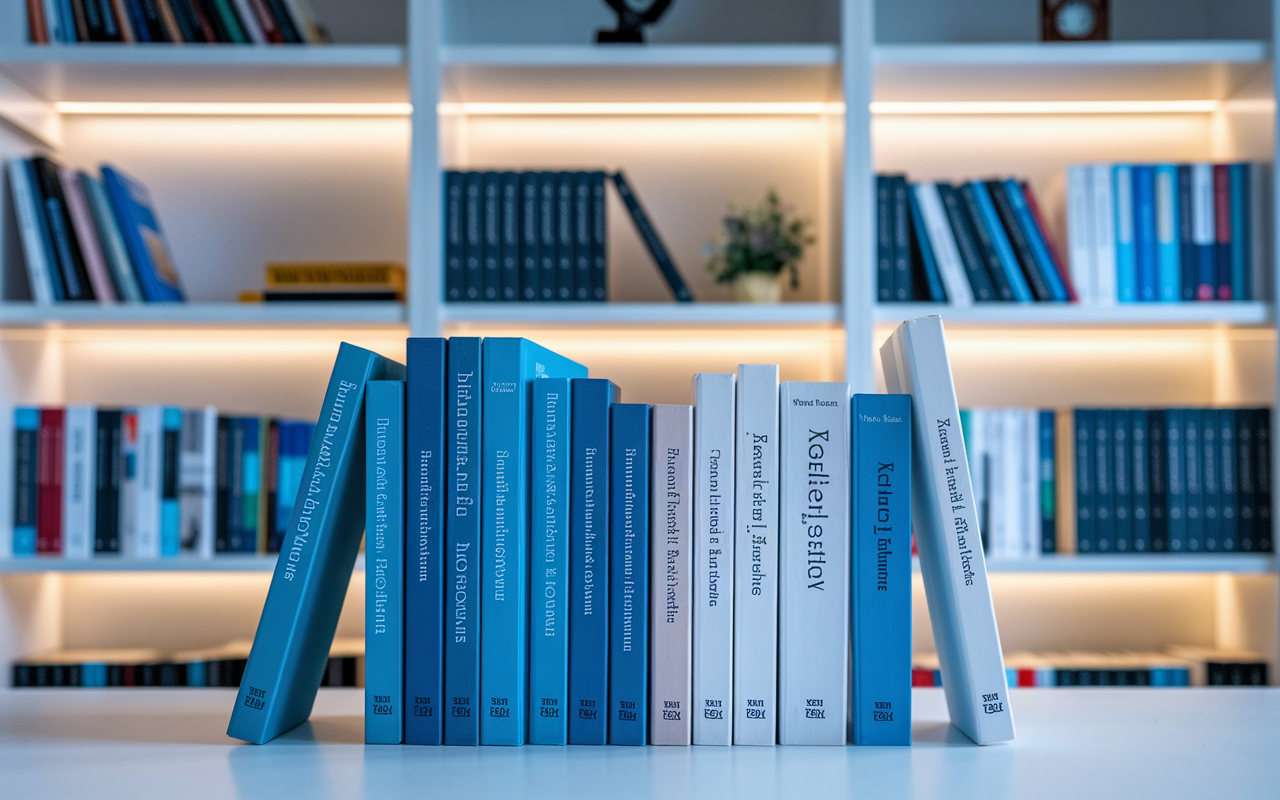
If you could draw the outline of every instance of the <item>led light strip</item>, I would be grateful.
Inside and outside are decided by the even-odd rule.
[[[891,116],[945,115],[1043,115],[1066,114],[1160,114],[1212,113],[1222,106],[1217,100],[1159,100],[1081,101],[874,101],[869,105],[872,115]]]
[[[54,104],[57,112],[66,115],[181,116],[410,116],[413,107],[406,102],[370,103],[283,102],[105,102],[60,101]]]

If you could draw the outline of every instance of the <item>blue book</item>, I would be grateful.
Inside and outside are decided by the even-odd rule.
[[[1166,507],[1166,548],[1168,552],[1185,552],[1187,548],[1187,509],[1185,451],[1182,443],[1185,427],[1185,412],[1180,409],[1165,410],[1165,431],[1167,478],[1166,483],[1167,498]]]
[[[571,400],[569,379],[549,378],[533,382],[531,413],[531,467],[530,490],[531,521],[531,594],[529,684],[529,743],[561,746],[567,743],[568,665],[569,480]]]
[[[1249,206],[1249,175],[1250,165],[1242,163],[1229,164],[1229,197],[1231,240],[1231,299],[1238,301],[1254,300],[1251,285],[1251,268],[1252,258],[1249,225],[1251,210]]]
[[[1131,482],[1132,452],[1129,441],[1130,428],[1129,411],[1116,409],[1109,412],[1112,427],[1110,437],[1112,457],[1111,463],[1113,508],[1112,521],[1112,540],[1111,552],[1129,552],[1131,548],[1132,532],[1132,486]]]
[[[404,382],[379,380],[367,383],[365,426],[365,530],[366,534],[365,665],[365,743],[370,744],[401,744],[404,734],[405,552],[405,499]]]
[[[992,270],[998,265],[1012,291],[1013,299],[1018,302],[1032,302],[1034,297],[1018,262],[1012,246],[1002,225],[986,185],[980,182],[970,182],[962,191],[972,191],[978,212],[975,218],[975,225],[982,225],[996,258]],[[981,230],[978,239],[982,240]]]
[[[444,654],[443,608],[444,596],[446,356],[445,338],[409,338],[406,345],[405,422],[405,505],[406,511],[404,546],[404,743],[436,746],[443,742],[443,686]]]
[[[463,198],[465,182],[464,174],[455,170],[447,170],[444,174],[444,211],[445,271],[444,301],[460,301],[464,299],[466,279],[464,264],[465,259],[464,216],[465,207]]]
[[[1112,168],[1113,195],[1115,214],[1115,245],[1117,294],[1119,302],[1135,302],[1138,298],[1137,273],[1137,257],[1135,243],[1134,199],[1132,175],[1132,169],[1129,165],[1117,164]]]
[[[484,230],[483,173],[475,172],[464,172],[461,201],[462,239],[463,300],[468,301],[479,301],[484,299]]]
[[[1147,436],[1148,468],[1147,472],[1150,490],[1149,514],[1150,520],[1150,531],[1149,552],[1166,552],[1168,548],[1168,457],[1166,441],[1166,412],[1162,410],[1151,410],[1146,412],[1147,422]]]
[[[522,745],[526,742],[528,637],[529,471],[531,381],[555,377],[585,377],[587,368],[522,338],[486,338],[482,343],[483,431],[482,439],[480,695],[482,703],[480,744]]]
[[[1182,296],[1182,275],[1181,254],[1182,246],[1180,232],[1178,167],[1174,165],[1155,166],[1154,183],[1156,267],[1157,299],[1161,302],[1178,302]]]
[[[980,253],[972,231],[971,224],[958,191],[952,186],[946,183],[937,183],[936,187],[955,240],[967,278],[971,286],[975,301],[998,301],[1004,299],[993,283],[993,279],[988,272],[984,255]]]
[[[1219,429],[1218,416],[1220,412],[1216,409],[1203,409],[1198,412],[1200,423],[1200,449],[1202,498],[1202,527],[1201,550],[1215,552],[1220,551],[1221,494],[1219,461],[1220,453],[1217,437]]]
[[[1249,411],[1254,420],[1253,432],[1256,493],[1256,529],[1255,550],[1262,552],[1273,552],[1272,534],[1271,465],[1270,424],[1272,411],[1266,408]]]
[[[1114,456],[1111,444],[1111,411],[1099,409],[1092,412],[1093,425],[1094,509],[1094,551],[1101,553],[1113,552],[1115,527],[1114,472]]]
[[[181,551],[181,519],[179,493],[181,441],[183,422],[183,409],[173,407],[164,407],[162,413],[162,461],[160,465],[160,556],[165,557],[177,557]]]
[[[1155,168],[1147,165],[1133,167],[1131,173],[1133,185],[1133,234],[1136,269],[1136,301],[1141,302],[1154,302],[1158,300],[1157,243],[1157,232],[1155,186]]]
[[[877,300],[881,302],[893,301],[896,297],[894,284],[896,276],[893,254],[893,214],[892,191],[893,177],[888,175],[876,175],[876,248],[877,278],[876,282]]]
[[[915,192],[908,190],[907,195],[910,213],[912,241],[914,253],[918,255],[924,275],[929,300],[933,302],[946,302],[947,298],[935,257]]]
[[[1190,552],[1198,552],[1202,550],[1204,531],[1204,507],[1203,464],[1200,439],[1200,410],[1186,408],[1183,412],[1183,463],[1185,474],[1186,528],[1185,549]]]
[[[1022,231],[1031,247],[1033,255],[1040,272],[1045,278],[1053,300],[1057,302],[1068,302],[1070,297],[1044,236],[1026,200],[1026,195],[1020,183],[1012,179],[1006,179],[1002,185]]]
[[[37,519],[38,497],[37,487],[40,413],[39,408],[19,407],[14,410],[13,534],[12,551],[13,556],[35,556],[37,552]]]
[[[1149,412],[1144,410],[1130,410],[1128,414],[1130,423],[1129,442],[1131,454],[1130,465],[1130,477],[1132,504],[1131,519],[1131,549],[1135,552],[1151,552],[1151,505],[1150,448],[1147,439],[1149,428]]]
[[[1219,539],[1222,551],[1233,552],[1238,550],[1239,500],[1237,466],[1238,459],[1236,437],[1238,411],[1229,409],[1220,409],[1216,413],[1218,419],[1219,477],[1220,500]]]
[[[481,339],[454,336],[448,340],[445,432],[447,476],[445,514],[445,585],[449,587],[444,638],[444,680],[445,716],[443,722],[444,745],[479,745],[479,673],[480,611],[479,596],[481,531],[480,527],[482,414],[481,373]]]
[[[1177,226],[1179,246],[1180,278],[1180,299],[1185,302],[1196,301],[1198,278],[1198,253],[1195,241],[1193,224],[1195,220],[1193,215],[1191,166],[1184,164],[1176,166],[1177,178]]]
[[[1092,444],[1093,428],[1093,410],[1077,409],[1074,413],[1075,445],[1076,534],[1077,538],[1076,548],[1079,553],[1090,553],[1095,551],[1095,506],[1093,461],[1094,457],[1094,449]]]
[[[911,461],[911,399],[909,395],[883,394],[855,394],[851,404],[852,591],[851,596],[852,690],[849,713],[849,737],[857,745],[911,745],[911,723],[912,585],[910,489]]]
[[[185,299],[178,273],[146,187],[129,176],[112,167],[104,165],[101,169],[102,179],[130,259],[145,298],[149,302],[175,301],[180,302]]]
[[[643,745],[647,744],[649,633],[649,571],[650,529],[649,522],[650,406],[646,404],[615,404],[611,407],[609,513],[610,565],[609,708],[608,743],[612,745]]]
[[[1056,468],[1056,447],[1055,412],[1051,410],[1042,410],[1038,412],[1039,455],[1038,474],[1040,519],[1041,523],[1041,554],[1054,554],[1057,550],[1056,527],[1057,523]]]
[[[568,743],[604,745],[607,741],[609,641],[609,495],[608,488],[609,446],[609,408],[617,400],[617,386],[604,379],[579,379],[572,382],[570,510],[570,587],[569,700]]]
[[[235,521],[239,535],[240,552],[253,553],[258,551],[259,502],[261,498],[261,469],[262,463],[261,445],[262,421],[256,417],[245,417],[237,420],[242,436],[238,514]]]
[[[540,299],[540,242],[539,173],[533,172],[519,173],[519,185],[520,193],[519,216],[520,301],[535,301]]]
[[[304,476],[282,551],[278,559],[228,727],[228,736],[261,745],[303,722],[309,716],[326,664],[364,529],[364,387],[369,380],[404,379],[404,366],[371,352],[343,342],[340,347],[322,405],[317,435],[311,444]]]

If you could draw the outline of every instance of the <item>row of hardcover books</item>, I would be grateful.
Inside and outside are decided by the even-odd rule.
[[[961,410],[961,423],[974,490],[985,555],[990,558],[1019,559],[1057,552],[1056,463],[1055,412],[1050,410],[1015,408],[975,408]]]
[[[103,164],[100,177],[65,167],[41,155],[30,159],[10,158],[6,164],[32,296],[36,303],[47,304],[62,301],[96,301],[100,303],[182,301],[183,295],[178,274],[145,185],[113,167]]]
[[[224,553],[279,553],[316,425],[306,422],[272,418],[219,416],[215,408],[186,409],[154,405],[117,409],[78,405],[65,408],[18,407],[14,412],[13,555],[83,558],[123,556],[138,558],[212,557]]]
[[[1007,683],[1012,687],[1141,686],[1160,687],[1211,686],[1268,686],[1269,662],[1259,654],[1247,651],[1175,645],[1162,653],[1132,652],[1105,653],[1076,651],[1040,653],[1016,652],[1005,657]],[[912,658],[912,685],[919,687],[942,686],[937,654],[921,653]]]
[[[1073,281],[1083,303],[1098,305],[1137,302],[1226,301],[1264,300],[1270,298],[1269,258],[1269,166],[1255,163],[1199,164],[1097,164],[1069,166],[1067,170],[1067,244]]]
[[[606,182],[613,182],[646,246],[678,301],[692,298],[660,238],[622,173],[607,174],[602,171],[552,172],[446,171],[445,176],[444,228],[445,232],[445,299],[450,301],[531,302],[607,301],[608,297]]]
[[[158,43],[315,44],[329,42],[329,33],[318,20],[309,0],[27,0],[30,42],[68,44],[91,42]]]

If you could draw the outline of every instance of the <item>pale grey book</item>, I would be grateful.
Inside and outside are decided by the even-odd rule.
[[[656,405],[652,406],[650,600],[650,743],[656,745],[691,745],[692,656],[692,628],[693,608],[691,564],[693,507],[693,407],[685,405]]]

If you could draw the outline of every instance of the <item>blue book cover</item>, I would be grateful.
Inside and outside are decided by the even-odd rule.
[[[160,492],[160,556],[165,557],[177,557],[181,551],[181,521],[179,491],[182,423],[183,419],[183,409],[174,407],[164,407],[162,414],[162,453]]]
[[[481,531],[480,527],[482,414],[481,373],[481,338],[451,337],[447,346],[446,444],[445,565],[445,584],[449,589],[444,618],[444,680],[445,716],[443,722],[444,745],[479,745],[480,684],[479,679],[480,604],[479,599]]]
[[[1101,553],[1113,552],[1115,526],[1114,521],[1115,510],[1114,497],[1114,460],[1111,442],[1111,411],[1099,409],[1092,412],[1094,426],[1093,430],[1094,504],[1094,551]]]
[[[365,530],[366,534],[365,663],[365,743],[370,744],[401,744],[404,733],[404,648],[406,627],[404,617],[405,495],[404,382],[380,380],[367,383],[365,426]]]
[[[1201,427],[1200,422],[1201,412],[1196,409],[1185,409],[1183,413],[1183,464],[1185,472],[1186,528],[1185,549],[1190,552],[1198,552],[1202,550],[1204,531],[1204,507],[1203,464],[1200,437]]]
[[[569,379],[549,378],[533,382],[531,413],[531,471],[530,486],[531,532],[529,700],[529,743],[561,746],[567,743],[568,665],[569,480],[571,400]]]
[[[35,556],[37,552],[37,519],[38,497],[37,488],[40,412],[39,408],[19,407],[14,410],[13,534],[12,551],[13,556]]]
[[[979,251],[959,194],[954,187],[946,183],[937,183],[936,187],[955,240],[967,278],[971,286],[975,301],[998,301],[1003,299],[995,287],[987,270],[985,259]]]
[[[482,219],[481,228],[481,260],[483,276],[482,281],[483,288],[482,299],[491,302],[500,300],[502,287],[501,258],[501,217],[502,213],[500,173],[489,171],[481,174],[482,187],[481,208]]]
[[[1149,514],[1150,520],[1150,531],[1149,552],[1165,552],[1168,548],[1168,457],[1166,441],[1166,414],[1164,410],[1155,409],[1146,412],[1147,422],[1147,436],[1148,468],[1147,472],[1150,490]]]
[[[520,230],[519,226],[520,192],[520,178],[518,173],[509,171],[500,174],[501,192],[500,236],[501,242],[501,300],[506,301],[520,301]]]
[[[529,554],[529,473],[531,381],[554,377],[585,377],[588,369],[524,338],[486,338],[482,345],[483,434],[482,439],[480,696],[482,701],[480,744],[524,745],[527,735],[527,698]]]
[[[1094,485],[1094,449],[1092,444],[1093,428],[1093,410],[1078,409],[1074,412],[1075,454],[1076,532],[1076,548],[1079,553],[1090,553],[1095,551],[1095,508]]]
[[[284,544],[274,572],[228,728],[230,737],[262,744],[307,720],[323,675],[364,529],[365,487],[364,413],[365,385],[369,380],[404,379],[404,366],[372,352],[342,342],[321,408],[320,422],[310,448],[302,484]]]
[[[1131,454],[1130,463],[1130,477],[1132,504],[1131,519],[1131,549],[1135,552],[1151,552],[1151,490],[1149,448],[1147,438],[1149,427],[1149,411],[1135,409],[1128,412],[1130,425],[1129,442]]]
[[[444,591],[446,360],[445,338],[408,338],[406,356],[404,463],[405,467],[404,606],[404,743],[436,746],[443,742],[443,698],[444,644],[443,615]]]
[[[892,234],[893,230],[892,175],[876,175],[876,251],[877,277],[876,282],[877,300],[881,302],[893,301],[896,297],[894,284],[896,275],[894,267]]]
[[[971,182],[964,187],[972,191],[981,218],[975,218],[975,223],[982,225],[994,251],[999,266],[1002,270],[1013,294],[1013,299],[1019,302],[1032,302],[1034,297],[1018,262],[1012,246],[1002,225],[986,185],[980,182]]]
[[[914,284],[911,260],[909,210],[907,197],[909,193],[905,176],[898,175],[891,177],[892,227],[892,244],[894,276],[894,301],[911,301],[917,299],[917,291]]]
[[[1254,424],[1254,411],[1246,409],[1235,411],[1235,435],[1237,458],[1237,493],[1238,499],[1237,550],[1244,552],[1254,551],[1257,537],[1258,486],[1256,482],[1257,474],[1255,463]]]
[[[237,420],[242,436],[238,514],[235,521],[239,534],[240,552],[251,553],[258,552],[259,502],[261,498],[261,420],[256,417],[245,417]]]
[[[911,459],[911,399],[909,395],[882,394],[857,394],[852,397],[851,420],[852,577],[851,608],[852,690],[849,717],[850,738],[857,745],[911,745],[912,581],[910,491]]]
[[[1017,220],[1019,226],[1029,243],[1040,272],[1044,276],[1054,301],[1059,302],[1068,302],[1070,297],[1044,236],[1027,202],[1025,193],[1020,183],[1012,179],[1006,179],[1002,183]]]
[[[1237,411],[1229,409],[1221,409],[1216,412],[1218,422],[1219,476],[1220,504],[1219,535],[1220,550],[1233,552],[1238,550],[1238,511],[1239,507],[1237,465],[1236,425]]]
[[[1220,453],[1217,437],[1219,429],[1218,416],[1220,412],[1216,409],[1203,409],[1198,412],[1200,423],[1200,440],[1202,500],[1202,527],[1201,550],[1215,552],[1220,550],[1221,497],[1219,457]]]
[[[1157,269],[1157,287],[1156,298],[1161,302],[1178,302],[1182,296],[1182,277],[1179,205],[1178,167],[1174,165],[1161,165],[1154,168],[1155,238]]]
[[[467,301],[479,301],[484,299],[484,230],[483,173],[475,172],[463,172],[462,201],[462,235],[463,239],[462,252],[464,280],[463,291],[463,299]]]
[[[534,301],[541,298],[539,270],[540,266],[540,222],[539,173],[533,172],[519,173],[519,185],[520,193],[519,218],[520,301]]]
[[[609,641],[609,505],[608,478],[609,456],[609,408],[617,399],[617,387],[605,379],[579,379],[572,382],[570,510],[570,589],[569,698],[568,743],[604,745],[607,741]]]
[[[1185,412],[1180,409],[1165,410],[1165,431],[1167,476],[1166,485],[1167,498],[1166,505],[1166,546],[1168,552],[1185,552],[1187,548],[1187,509],[1185,451],[1182,443],[1185,427]]]
[[[113,167],[102,165],[101,170],[103,182],[133,267],[147,302],[180,301],[185,300],[179,276],[148,192],[144,185]]]
[[[1133,233],[1136,269],[1137,302],[1154,302],[1158,300],[1157,241],[1157,229],[1154,167],[1147,165],[1133,166],[1131,173],[1133,185]]]
[[[1056,448],[1055,411],[1041,409],[1038,413],[1039,455],[1038,474],[1040,519],[1041,523],[1041,540],[1040,549],[1042,554],[1054,554],[1057,550],[1057,541]]]
[[[444,173],[444,230],[445,250],[444,301],[463,301],[466,287],[464,222],[464,195],[465,178],[462,172],[447,169]]]
[[[1176,167],[1177,179],[1177,233],[1179,244],[1180,280],[1180,299],[1185,302],[1196,301],[1198,278],[1198,253],[1194,236],[1191,169],[1190,165],[1183,164]]]
[[[1110,436],[1113,506],[1111,552],[1130,552],[1132,540],[1132,502],[1133,498],[1131,481],[1132,453],[1129,441],[1130,427],[1129,411],[1121,409],[1116,409],[1109,412],[1112,427]]]
[[[1112,167],[1113,196],[1115,213],[1115,234],[1116,280],[1118,302],[1135,302],[1138,298],[1137,273],[1137,258],[1135,242],[1134,197],[1132,175],[1132,169],[1129,165],[1117,164]]]
[[[649,523],[650,405],[616,403],[611,407],[610,458],[610,514],[609,518],[610,564],[609,708],[608,743],[612,745],[647,745],[649,633]]]
[[[1271,481],[1270,477],[1271,465],[1270,424],[1272,411],[1268,407],[1249,411],[1254,420],[1253,430],[1256,495],[1256,529],[1255,550],[1262,552],[1273,552],[1272,532],[1272,518]]]
[[[946,302],[947,298],[934,253],[920,209],[915,191],[908,191],[907,196],[910,213],[912,241],[914,252],[918,255],[924,274],[929,300],[933,302]]]
[[[1249,175],[1250,165],[1243,163],[1229,164],[1229,197],[1231,240],[1231,299],[1239,301],[1254,300],[1251,282],[1251,267],[1252,259],[1249,224],[1251,213],[1249,206]]]

